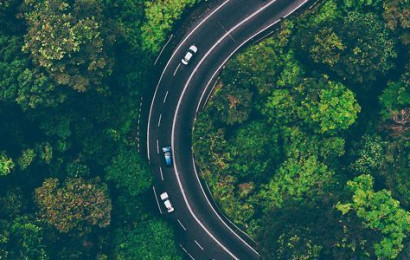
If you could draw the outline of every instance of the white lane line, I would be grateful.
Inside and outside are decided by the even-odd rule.
[[[223,62],[217,69],[211,77],[211,78],[208,82],[205,88],[205,90],[207,89],[215,76],[219,73],[220,69],[224,67],[226,62],[230,59],[233,54],[234,54],[245,44],[260,33],[268,29],[268,28],[273,26],[282,20],[283,19],[279,19],[265,27],[250,37],[236,48]],[[203,91],[202,95],[201,93],[200,101],[198,104],[196,111],[196,113],[198,112],[200,105],[201,104],[203,99],[206,92],[207,91]],[[212,93],[213,89],[212,89],[210,93]],[[309,1],[307,0],[304,2]]]
[[[160,126],[161,122],[162,114],[160,114],[158,122],[158,128]]]
[[[269,32],[269,33],[258,40],[255,42],[258,43],[263,40],[265,39],[277,31],[278,30],[276,30]]]
[[[260,33],[273,26],[282,20],[280,19],[262,29],[253,35],[244,42],[233,51],[224,62],[220,65],[206,85],[205,90],[207,89],[215,76],[224,65],[236,51],[237,51],[245,44]],[[234,224],[228,219],[229,222],[231,223],[240,231],[253,241],[254,241],[249,235]],[[197,111],[198,113],[198,110],[203,98],[206,91],[204,91],[201,96],[200,101],[198,104]],[[233,232],[220,217],[216,212],[212,205],[211,207],[215,212],[219,219]],[[196,166],[194,161],[193,163],[194,165],[194,169],[198,179],[198,182],[200,182],[197,171]],[[307,0],[297,7],[298,8],[308,1],[309,0]],[[251,248],[255,253],[259,255],[258,251],[257,253],[253,248]],[[205,197],[210,205],[211,205],[206,195],[205,196]],[[200,185],[201,188],[204,193],[202,185]]]
[[[160,170],[161,180],[164,181],[163,173],[162,168],[163,167],[159,167]]]
[[[220,70],[230,58],[230,57],[246,43],[256,36],[260,33],[268,29],[268,28],[273,26],[282,20],[283,19],[278,19],[278,20],[271,24],[267,26],[253,35],[249,38],[243,43],[236,48],[228,57],[228,58],[224,60],[224,61],[218,68],[214,73],[211,78],[208,82],[205,88],[206,90],[213,79]],[[198,112],[200,105],[202,102],[203,97],[206,91],[204,91],[201,96],[200,101],[198,104],[196,111],[196,113]],[[298,9],[307,2],[309,1],[307,0],[306,0],[299,5],[290,13],[292,13]],[[213,90],[212,88],[211,92],[211,94]],[[207,102],[205,102],[204,107],[206,103]],[[272,31],[275,32],[277,31]]]
[[[201,250],[203,251],[204,249],[195,239],[194,241]]]
[[[188,230],[186,228],[178,218],[177,220],[180,225],[184,230],[184,231]]]
[[[167,91],[163,100],[164,105],[165,104],[169,91]]]
[[[269,3],[247,17],[241,22],[236,25],[214,44],[202,58],[197,65],[193,71],[188,79],[180,96],[174,116],[172,130],[172,145],[173,149],[172,152],[175,159],[175,131],[176,121],[179,109],[187,88],[194,75],[197,71],[200,66],[206,58],[226,37],[229,33],[248,21],[250,19],[269,6],[275,2],[276,0]],[[216,242],[229,254],[233,257],[237,259],[229,250],[225,247],[206,229],[193,212],[187,200],[186,195],[183,188],[180,180],[178,171],[177,167],[177,163],[174,163],[174,168],[176,176],[186,204],[191,214],[198,223],[208,234]],[[253,248],[237,234],[224,222],[218,214],[216,214],[220,220],[231,232],[249,248],[253,251],[258,255],[260,254]],[[259,33],[265,30],[280,21],[280,19],[269,25],[264,28],[241,44],[240,47]],[[216,212],[210,203],[206,196],[205,196],[211,208]],[[309,0],[305,0],[304,2],[297,7],[298,8]],[[198,175],[196,174],[197,180],[200,182]],[[204,191],[202,185],[200,185],[203,193]],[[236,51],[240,48],[238,47],[235,51]],[[232,53],[230,56],[234,54]]]
[[[173,76],[175,76],[178,70],[181,65],[181,63],[179,63],[175,70],[173,74]]]
[[[156,144],[157,150],[157,154],[159,154],[159,142],[157,138]]]
[[[205,88],[205,90],[207,89],[215,76],[224,65],[234,53],[246,43],[256,36],[260,33],[273,26],[278,23],[282,19],[279,19],[256,33],[249,38],[231,53],[228,57],[219,67],[212,76],[210,80],[208,82]],[[228,219],[229,222],[231,223],[239,230],[253,241],[254,241],[250,236],[234,224]],[[207,91],[204,91],[200,99],[200,101],[198,105],[197,110],[197,112],[200,104],[201,104],[204,94]],[[193,162],[194,166],[194,169],[197,176],[199,182],[200,182],[197,171],[196,167],[195,162]],[[309,0],[307,0],[303,2],[296,8],[298,9],[299,8]],[[211,204],[210,203],[206,195],[204,196],[207,200],[209,204]],[[215,212],[219,219],[221,217]],[[203,191],[203,188],[201,184],[200,186]],[[215,211],[213,207],[211,205],[211,208]],[[227,224],[221,220],[225,225]],[[215,84],[212,88],[212,90],[215,86]],[[255,250],[254,251],[259,255]],[[191,159],[194,160],[194,158]]]
[[[173,37],[173,35],[172,33],[170,37],[164,46],[162,48],[154,63],[154,67],[155,66],[160,57],[162,53]]]
[[[203,105],[203,107],[204,109],[209,100],[212,94],[213,90],[217,84],[220,78],[218,77],[211,89]],[[197,114],[200,104],[202,103],[199,103],[197,107],[196,112]]]
[[[289,13],[284,16],[283,18],[287,18],[288,16],[292,14],[303,5],[308,1],[310,0],[306,0],[303,2],[294,9]]]
[[[195,260],[195,258],[183,247],[180,243],[180,246],[185,253],[189,256],[191,260]]]
[[[188,86],[194,75],[197,71],[200,66],[204,61],[217,46],[233,31],[267,8],[276,2],[275,0],[270,2],[259,9],[234,26],[219,39],[206,53],[202,58],[194,69],[187,81],[181,94],[177,105],[173,120],[172,133],[172,148],[173,158],[175,158],[175,131],[176,121],[179,109]],[[192,210],[186,197],[179,175],[177,167],[177,163],[174,163],[174,168],[178,183],[182,192],[184,200],[191,214],[197,222],[212,239],[233,258],[238,259],[234,254],[230,251],[205,227]],[[216,214],[222,223],[239,239],[249,248],[257,254],[259,255],[255,249],[254,249],[228,226],[225,222],[221,220],[220,215]],[[199,185],[204,193],[203,188],[200,183]],[[198,180],[198,182],[200,177],[196,176]],[[212,206],[210,207],[216,212]]]
[[[157,205],[161,215],[162,214],[163,214],[159,203],[156,191],[154,186],[153,185],[153,190]]]
[[[205,59],[222,40],[225,38],[227,34],[231,32],[231,30],[234,30],[241,25],[246,22],[256,14],[261,11],[268,7],[270,5],[276,2],[276,0],[274,0],[260,9],[258,9],[256,13],[254,13],[246,18],[240,23],[238,24],[234,27],[229,30],[223,37],[218,40],[216,44],[214,44],[202,58],[197,65],[191,74],[183,90],[183,94],[180,96],[183,96],[185,92],[185,89],[198,69]],[[264,28],[256,34],[252,35],[253,36],[249,38],[238,46],[223,62],[214,73],[211,78],[212,80],[214,77],[230,58],[230,57],[246,43],[256,35],[277,23],[282,19],[278,19],[278,20]],[[199,102],[197,107],[196,112],[198,112],[201,102],[206,91],[204,91],[201,95],[200,102]],[[208,87],[209,83],[208,81],[208,83],[205,89]],[[179,107],[179,103],[178,102],[177,108]]]
[[[238,230],[243,234],[246,236],[256,244],[258,243],[255,240],[242,230],[228,218],[225,215],[225,219]],[[215,201],[215,200],[209,187],[207,182],[204,182],[206,187],[208,191],[208,192],[214,201]],[[194,164],[194,169],[196,173],[197,171],[197,170],[195,162],[193,162]],[[216,206],[217,208],[219,207],[217,206]],[[222,212],[221,214],[223,214]]]
[[[166,71],[171,61],[176,54],[182,46],[195,31],[220,9],[230,1],[231,0],[226,0],[199,23],[186,37],[182,40],[173,53],[168,61],[161,74],[159,81],[158,81],[150,107],[148,122],[147,131],[147,154],[148,162],[150,159],[150,142],[149,144],[150,138],[150,121],[151,123],[152,110],[154,105],[158,90],[159,86]]]

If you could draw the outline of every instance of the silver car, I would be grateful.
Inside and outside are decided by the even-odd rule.
[[[174,209],[171,202],[170,203],[169,197],[167,193],[168,192],[165,192],[160,195],[161,200],[163,201],[166,208],[167,208],[167,212],[170,213],[174,211]]]
[[[182,64],[187,65],[194,55],[195,54],[197,53],[198,49],[195,45],[191,45],[185,55],[182,59],[182,61],[181,59]]]

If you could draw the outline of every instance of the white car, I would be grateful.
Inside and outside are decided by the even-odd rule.
[[[161,200],[163,201],[166,208],[167,208],[167,212],[170,213],[174,211],[174,209],[169,199],[169,197],[167,193],[168,192],[165,192],[160,195]]]
[[[192,58],[195,53],[197,53],[198,49],[195,45],[191,45],[185,55],[182,59],[181,62],[183,63],[181,64],[188,65],[189,62]]]

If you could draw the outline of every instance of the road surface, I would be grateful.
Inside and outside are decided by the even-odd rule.
[[[216,210],[211,200],[206,194],[197,172],[192,152],[192,130],[196,114],[204,105],[215,82],[219,71],[229,58],[245,44],[268,30],[272,30],[279,22],[300,8],[308,4],[308,0],[272,0],[268,1],[256,0],[226,0],[218,6],[204,14],[203,18],[189,30],[184,39],[177,45],[162,72],[153,97],[149,113],[147,132],[147,153],[151,168],[155,175],[156,183],[153,189],[160,212],[175,223],[180,245],[189,259],[259,259],[260,256],[250,238],[237,229]],[[159,196],[165,190],[168,194],[175,209],[173,213],[167,215]],[[198,52],[187,66],[181,64],[181,59],[187,50],[194,43],[198,48]],[[173,166],[166,168],[161,148],[165,146],[172,146]]]

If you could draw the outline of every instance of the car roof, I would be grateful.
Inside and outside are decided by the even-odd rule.
[[[168,199],[169,197],[167,193],[168,192],[165,192],[160,195],[160,196],[162,200]]]
[[[167,208],[171,208],[172,206],[171,202],[169,200],[165,200],[165,202],[164,203]]]
[[[167,166],[171,166],[172,164],[171,156],[169,155],[170,156],[165,155],[165,159],[166,163]]]
[[[191,52],[187,52],[184,58],[187,60],[190,60],[193,55]]]

